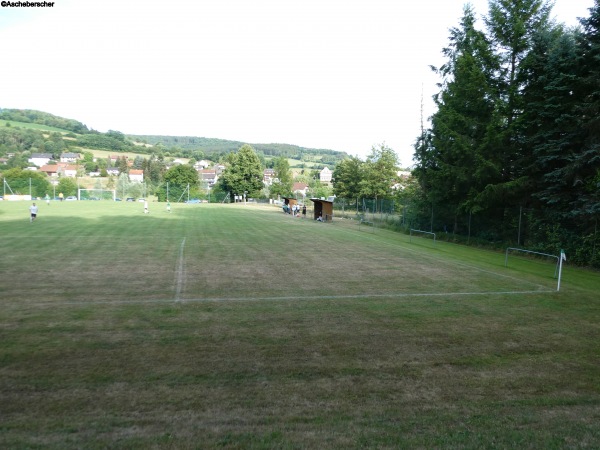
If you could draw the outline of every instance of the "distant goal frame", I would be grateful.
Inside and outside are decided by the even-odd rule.
[[[82,192],[94,192],[100,194],[97,196],[99,200],[109,200],[116,201],[116,190],[106,189],[93,189],[79,188],[77,196],[78,200],[82,200]],[[83,198],[83,200],[88,200],[92,197],[97,197],[92,195],[93,196],[88,196]],[[105,196],[105,194],[109,194],[111,198],[110,199]]]

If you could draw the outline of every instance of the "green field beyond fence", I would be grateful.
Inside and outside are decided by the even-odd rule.
[[[592,448],[600,446],[600,353],[600,276],[596,273],[565,267],[561,291],[557,293],[554,263],[513,255],[505,268],[505,255],[386,231],[364,232],[356,220],[343,219],[326,224],[283,214],[280,208],[253,205],[173,204],[169,214],[164,204],[150,202],[148,215],[138,202],[41,202],[36,222],[29,222],[28,203],[0,202],[0,448],[456,448]]]

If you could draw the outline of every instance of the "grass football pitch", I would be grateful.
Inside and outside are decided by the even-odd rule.
[[[362,232],[354,220],[341,220],[325,224],[284,215],[279,208],[240,205],[174,204],[169,214],[162,203],[150,203],[150,214],[144,214],[141,202],[40,202],[37,221],[30,223],[27,202],[0,202],[0,448],[292,448],[600,448],[600,274],[566,266],[559,293],[552,263],[512,255],[506,268],[504,255],[380,230]]]

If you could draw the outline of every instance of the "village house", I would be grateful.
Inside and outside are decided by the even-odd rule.
[[[71,163],[75,163],[80,157],[79,153],[62,153],[60,157],[60,162]]]
[[[58,172],[59,166],[56,164],[50,165],[46,164],[48,165],[44,165],[38,169],[42,172],[46,173],[49,177],[53,178],[57,178],[58,176]]]
[[[126,160],[128,165],[133,164],[133,161],[130,160],[128,156],[124,155],[115,155],[113,154],[108,157],[109,160],[111,165],[113,165],[117,164],[120,159],[123,158]]]
[[[201,182],[206,182],[209,188],[212,188],[217,183],[218,179],[218,175],[216,170],[210,169],[203,169],[199,171],[198,171],[200,178]]]
[[[292,190],[293,193],[300,196],[305,197],[308,195],[309,188],[308,184],[299,182],[295,182],[293,185]]]
[[[210,161],[204,160],[200,160],[202,161],[198,161],[194,164],[194,168],[197,170],[207,169],[211,165]]]
[[[48,164],[49,161],[53,159],[53,158],[52,154],[46,153],[33,153],[29,159],[27,160],[31,163],[38,167],[41,167],[47,164]]]
[[[129,180],[133,182],[138,182],[142,183],[144,180],[144,174],[143,170],[137,169],[130,169],[129,172]]]
[[[73,165],[68,165],[63,163],[57,165],[58,167],[58,172],[59,176],[62,176],[72,178],[76,178],[77,176],[77,166]]]
[[[268,186],[272,185],[275,180],[275,170],[271,168],[268,168],[263,170],[263,183],[267,186]]]
[[[328,168],[326,167],[321,170],[320,175],[320,182],[329,184],[332,180],[332,171]]]

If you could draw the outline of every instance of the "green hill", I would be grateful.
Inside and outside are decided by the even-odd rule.
[[[191,152],[201,152],[210,158],[215,155],[226,154],[230,152],[237,151],[245,142],[221,139],[190,136],[133,135],[127,135],[127,137],[135,141],[150,144],[155,146],[160,145],[168,149],[178,149]],[[338,161],[348,157],[347,153],[328,149],[320,149],[308,148],[290,144],[270,143],[271,144],[249,143],[256,151],[261,153],[267,157],[277,157],[281,156],[292,159],[303,161],[318,161],[323,164],[334,164]]]
[[[138,153],[167,153],[172,156],[183,157],[206,158],[216,160],[223,155],[238,150],[245,142],[222,139],[191,136],[133,135],[111,130],[104,134],[89,128],[78,120],[63,118],[43,111],[0,108],[0,130],[9,128],[16,129],[56,132],[77,138],[68,145],[94,149],[121,152],[134,151]],[[290,144],[271,143],[267,144],[248,143],[258,152],[263,154],[268,159],[281,156],[299,161],[317,163],[324,165],[334,165],[338,161],[348,157],[347,153],[328,149],[313,149]],[[20,140],[14,138],[14,132],[4,140],[0,135],[0,145]],[[32,149],[22,145],[22,148],[10,148],[11,151],[27,151]],[[150,146],[139,146],[140,142]],[[42,147],[38,141],[37,150]]]
[[[72,134],[72,132],[68,130],[63,129],[52,126],[34,123],[20,122],[9,120],[0,119],[0,127],[17,127],[27,129],[38,130],[44,132],[57,132],[63,134]]]
[[[0,108],[0,119],[7,121],[41,125],[47,126],[62,131],[71,132],[81,134],[90,132],[85,124],[72,119],[68,119],[56,116],[49,113],[33,110],[7,109]]]

